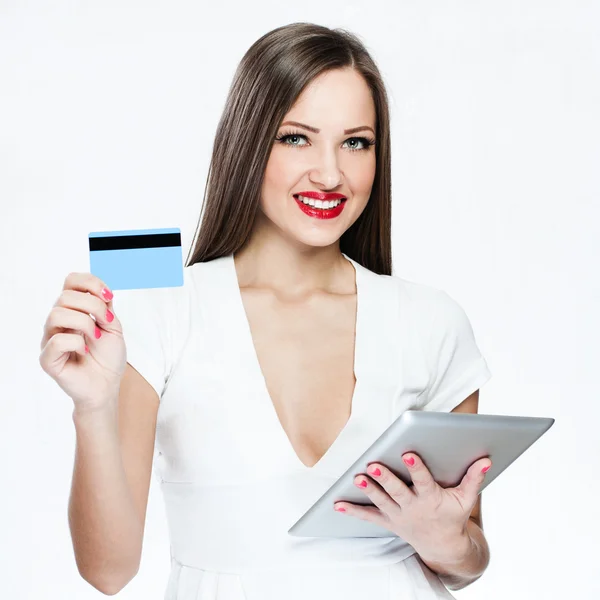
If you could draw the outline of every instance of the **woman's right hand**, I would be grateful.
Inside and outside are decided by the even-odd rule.
[[[44,326],[39,362],[43,368],[73,400],[77,411],[89,411],[103,408],[118,398],[121,379],[126,367],[126,349],[121,324],[114,313],[112,301],[102,295],[102,290],[107,288],[99,278],[90,273],[70,273],[65,280],[61,294],[49,314]],[[84,348],[87,344],[89,352]]]

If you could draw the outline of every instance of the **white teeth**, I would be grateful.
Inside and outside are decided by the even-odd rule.
[[[341,199],[329,201],[325,201],[317,200],[311,198],[307,198],[300,195],[297,196],[303,203],[319,209],[330,209],[335,207],[339,205],[342,201]]]

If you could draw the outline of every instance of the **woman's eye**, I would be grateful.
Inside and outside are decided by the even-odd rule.
[[[364,138],[350,138],[347,142],[353,141],[354,142],[362,143],[364,147],[360,148],[352,147],[350,148],[351,150],[364,149],[369,146],[366,143],[367,139],[366,141]]]
[[[290,135],[285,135],[280,138],[281,141],[286,141],[289,139],[294,139],[294,138],[298,139],[302,138],[306,140],[306,137],[302,135],[294,134],[288,134]],[[292,143],[287,145],[297,146],[299,144],[295,144]]]
[[[361,150],[365,150],[369,148],[369,146],[374,145],[368,139],[360,137],[354,137],[347,139],[344,143],[352,142],[351,146],[348,146],[351,151]],[[292,146],[297,147],[301,147],[306,144],[290,143],[286,143],[290,140],[298,139],[304,139],[306,142],[306,136],[299,134],[287,134],[276,138],[279,142]],[[362,147],[359,145],[362,144]]]

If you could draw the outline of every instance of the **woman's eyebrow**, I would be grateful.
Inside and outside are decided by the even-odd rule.
[[[288,124],[297,126],[308,130],[315,133],[319,133],[320,129],[312,127],[311,126],[294,121],[286,121],[281,124],[282,126]],[[375,133],[373,129],[369,126],[363,125],[365,126],[361,126],[344,130],[344,134],[349,134],[364,130],[369,130]]]

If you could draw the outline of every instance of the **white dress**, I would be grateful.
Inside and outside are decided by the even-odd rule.
[[[463,309],[444,291],[395,276],[377,275],[344,255],[355,266],[357,290],[355,361],[356,384],[349,421],[326,453],[313,468],[305,466],[296,455],[278,419],[258,363],[236,275],[233,254],[212,261],[185,267],[183,287],[115,291],[114,309],[123,326],[128,362],[151,384],[160,397],[154,463],[166,507],[171,550],[171,571],[163,600],[363,600],[367,598],[398,600],[453,598],[434,573],[421,562],[413,548],[396,537],[339,539],[293,537],[286,531],[406,408],[449,412],[492,377],[478,349],[470,323]]]

